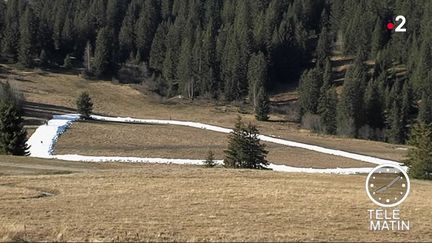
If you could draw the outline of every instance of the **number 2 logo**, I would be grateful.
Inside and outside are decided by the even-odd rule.
[[[395,29],[395,32],[406,32],[406,28],[404,28],[404,26],[406,22],[406,18],[404,16],[400,15],[398,15],[397,17],[396,15],[395,21],[398,22],[400,21]]]

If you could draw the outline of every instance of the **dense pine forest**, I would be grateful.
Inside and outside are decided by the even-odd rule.
[[[247,100],[254,107],[259,120],[268,120],[268,92],[277,92],[277,87],[299,86],[299,110],[303,125],[322,133],[335,134],[400,143],[404,143],[408,138],[411,125],[417,122],[432,123],[432,34],[430,25],[432,21],[432,1],[377,0],[373,1],[327,0],[257,0],[251,1],[191,0],[9,0],[0,2],[0,24],[1,58],[3,62],[16,63],[25,68],[47,68],[80,69],[85,77],[106,79],[126,77],[132,81],[146,79],[152,80],[158,93],[168,97],[179,95],[191,99],[198,97],[229,101]],[[352,61],[341,82],[336,81],[334,73],[335,55],[352,57]],[[386,29],[386,24],[393,21],[396,15],[404,15],[407,20],[405,33],[396,33]]]

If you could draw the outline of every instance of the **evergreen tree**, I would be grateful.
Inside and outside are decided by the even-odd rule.
[[[99,30],[97,37],[96,43],[95,54],[94,58],[93,65],[94,72],[97,77],[101,77],[108,74],[112,70],[113,66],[112,61],[112,40],[111,36],[112,34],[108,27],[106,27]]]
[[[318,66],[322,66],[323,68],[326,63],[326,59],[329,55],[331,50],[331,40],[330,38],[326,27],[323,27],[319,36],[319,37],[316,49],[316,58],[317,58],[316,62]]]
[[[191,46],[190,42],[188,39],[184,40],[181,46],[181,50],[179,60],[177,71],[177,75],[181,92],[187,97],[189,98],[193,98],[194,96],[196,87],[194,78],[192,77],[192,73]]]
[[[422,96],[419,107],[418,120],[420,122],[427,124],[432,124],[432,98],[430,94],[429,94],[425,91],[423,91]]]
[[[332,88],[327,81],[322,87],[320,91],[320,95],[318,109],[318,114],[320,115],[321,125],[323,126],[324,130],[327,134],[336,134],[337,128],[337,122],[336,118],[337,112],[337,100],[338,102],[337,94],[335,88]]]
[[[120,53],[119,51],[120,59],[119,57],[120,62],[124,62],[131,54],[131,52],[133,56],[136,51],[136,37],[134,29],[138,18],[139,9],[136,3],[133,0],[129,5],[125,16],[123,20],[118,39],[119,39],[119,45]]]
[[[162,22],[158,27],[154,36],[150,52],[150,58],[149,63],[151,68],[155,70],[159,73],[161,73],[163,69],[163,64],[166,51],[166,46],[165,39],[168,32],[168,23],[164,22]]]
[[[205,76],[204,63],[204,57],[203,48],[202,33],[201,29],[196,29],[193,40],[191,41],[193,44],[190,50],[191,71],[191,75],[190,80],[193,85],[193,89],[188,89],[193,91],[194,95],[192,96],[203,94],[207,92],[207,88],[210,86]]]
[[[264,87],[261,87],[257,97],[257,104],[255,108],[255,116],[258,121],[267,121],[269,118],[270,107],[270,103],[269,98],[266,92]]]
[[[381,94],[379,91],[379,87],[377,81],[373,80],[368,83],[365,93],[364,100],[365,117],[367,118],[366,123],[370,128],[378,129],[382,129],[384,126],[384,121],[385,121],[383,108],[384,106]]]
[[[323,84],[326,84],[331,86],[332,80],[332,66],[330,58],[326,58],[325,61],[323,77]]]
[[[393,143],[403,143],[404,136],[403,133],[404,129],[403,124],[401,118],[401,111],[400,107],[399,102],[395,100],[387,118],[389,126],[387,133],[388,140]]]
[[[358,58],[352,67],[350,67],[346,74],[343,88],[338,106],[337,115],[338,133],[343,135],[352,136],[357,136],[357,131],[363,124],[364,119],[363,106],[363,97],[364,85],[366,77],[365,78],[366,73],[364,68],[364,64]]]
[[[87,20],[90,28],[94,30],[98,30],[104,27],[106,27],[107,22],[106,15],[106,0],[92,0],[91,3],[89,10],[88,8]]]
[[[317,68],[313,68],[315,69],[308,70],[304,72],[301,78],[299,88],[299,102],[301,111],[300,111],[302,115],[308,113],[317,114],[318,102],[321,88],[322,84],[322,78]]]
[[[229,136],[228,148],[225,152],[224,164],[226,167],[237,168],[265,169],[268,164],[266,157],[268,151],[265,150],[264,144],[260,144],[259,133],[256,127],[250,124],[246,125],[242,122],[240,116],[235,125],[235,127]]]
[[[254,110],[258,105],[258,95],[259,91],[265,87],[267,80],[267,63],[264,54],[261,52],[251,56],[249,61],[248,70],[249,93],[249,100],[253,104]]]
[[[408,144],[412,146],[408,152],[408,158],[405,162],[405,165],[409,168],[408,173],[411,177],[418,179],[432,179],[432,125],[428,125],[422,123],[414,125],[411,136],[409,140]]]
[[[44,64],[48,64],[48,56],[50,60],[53,55],[54,57],[54,46],[53,33],[51,17],[52,13],[53,10],[51,9],[49,4],[45,4],[43,8],[40,11],[38,15],[36,11],[36,14],[39,19],[39,23],[37,31],[37,38],[36,42],[39,46],[41,53],[40,51],[40,56],[42,56],[42,51],[46,53],[44,54],[47,58],[46,63]]]
[[[192,36],[193,36],[192,59],[192,70],[194,79],[197,80],[198,90],[198,95],[201,95],[212,98],[216,98],[218,96],[218,92],[219,84],[215,72],[217,71],[216,62],[216,46],[214,24],[212,17],[207,24],[203,30],[198,25],[198,29],[194,30]],[[199,17],[195,15],[189,21],[198,21]],[[195,6],[197,9],[197,11],[204,11],[202,6]],[[198,14],[202,14],[201,12]]]
[[[7,8],[6,6],[6,11],[4,31],[2,41],[2,48],[3,52],[11,56],[15,61],[16,59],[18,50],[18,46],[20,39],[19,35],[20,33],[20,27],[19,29],[20,21],[19,9],[20,7],[21,1],[17,0],[6,1]]]
[[[405,141],[408,139],[410,123],[411,125],[413,122],[413,118],[415,113],[414,106],[414,100],[412,87],[410,82],[409,81],[405,81],[402,89],[401,110],[401,118],[403,130],[402,135],[403,141]]]
[[[384,44],[384,38],[383,33],[384,31],[383,26],[384,26],[381,20],[378,18],[375,24],[375,26],[372,34],[371,47],[371,52],[370,56],[373,58],[375,58],[383,46]]]
[[[87,92],[82,92],[79,96],[76,102],[78,114],[79,113],[83,119],[89,119],[91,114],[93,110],[93,104],[92,100],[90,96]]]
[[[108,26],[112,29],[116,36],[118,34],[121,27],[124,15],[126,10],[127,4],[127,2],[122,0],[108,0],[107,5],[106,16],[107,14],[107,22]]]
[[[59,50],[63,47],[61,43],[62,41],[62,35],[63,29],[67,14],[67,9],[68,5],[66,2],[59,1],[55,2],[54,1],[55,16],[53,28],[53,37],[54,41],[55,49]]]
[[[412,78],[413,86],[417,94],[421,94],[422,90],[424,90],[427,86],[427,81],[430,81],[428,73],[429,71],[432,67],[432,51],[431,44],[427,41],[423,41],[423,42],[420,48],[419,57],[416,58],[417,62],[416,67],[412,75]]]
[[[235,100],[247,95],[247,88],[248,84],[247,77],[247,71],[250,54],[253,47],[250,14],[250,1],[237,1],[236,12],[233,24],[233,33],[229,35],[232,39],[228,41],[228,59],[231,64],[226,65],[231,68],[228,74],[227,83],[225,90],[230,92],[225,95],[228,100]]]
[[[176,79],[176,68],[175,63],[177,59],[174,52],[173,51],[169,49],[166,54],[165,58],[164,59],[162,73],[162,77],[169,87],[168,94],[168,96],[173,96],[177,94],[178,90],[178,83]]]
[[[73,24],[73,16],[72,10],[69,10],[65,19],[64,25],[62,29],[61,38],[61,47],[62,53],[70,53],[74,51],[74,41],[76,38],[75,31],[75,27]]]
[[[36,31],[35,20],[33,13],[33,11],[30,6],[28,6],[21,20],[20,32],[19,53],[19,57],[18,57],[20,64],[26,67],[32,67],[34,62],[33,63],[34,56]]]
[[[176,95],[178,91],[178,86],[179,86],[177,78],[177,66],[179,62],[179,58],[181,49],[181,32],[183,24],[181,19],[176,19],[175,23],[170,25],[166,38],[166,45],[167,49],[163,64],[162,75],[163,79],[168,83],[169,88],[168,95],[171,96]]]
[[[17,108],[13,103],[5,102],[0,102],[0,154],[13,155],[28,155],[28,150],[29,148],[26,143],[27,141],[27,133],[25,127],[24,129],[23,120]]]
[[[144,6],[141,11],[140,16],[137,22],[135,27],[136,45],[141,58],[141,60],[147,61],[149,58],[150,48],[152,44],[153,38],[159,23],[160,16],[159,15],[160,13],[158,1],[154,0],[148,0],[144,2]]]
[[[171,15],[172,11],[173,0],[167,0],[165,1],[161,1],[161,17],[165,20],[173,16]]]

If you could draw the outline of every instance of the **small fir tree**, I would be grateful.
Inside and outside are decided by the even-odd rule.
[[[216,166],[215,160],[214,158],[214,154],[212,150],[208,150],[207,156],[205,162],[204,160],[204,165],[207,167],[212,167]]]
[[[250,124],[246,125],[242,122],[240,116],[237,120],[235,127],[229,136],[228,148],[225,152],[224,166],[232,168],[239,168],[262,169],[266,169],[266,166],[270,163],[265,159],[268,152],[265,148],[265,145],[260,143],[259,132],[255,125]]]
[[[77,106],[77,110],[79,114],[80,114],[82,118],[86,119],[90,118],[90,114],[92,113],[93,107],[93,103],[90,96],[87,92],[82,92],[78,98],[76,102]]]

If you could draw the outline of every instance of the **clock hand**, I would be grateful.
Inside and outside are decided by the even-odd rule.
[[[379,188],[374,192],[379,193],[380,193],[385,191],[397,182],[400,178],[399,176],[395,178],[389,183],[389,184]]]

